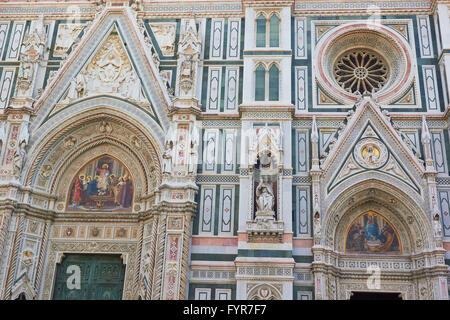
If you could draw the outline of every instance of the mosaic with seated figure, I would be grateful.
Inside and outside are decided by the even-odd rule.
[[[71,186],[69,197],[69,204],[68,209],[71,211],[110,211],[127,212],[131,211],[131,207],[133,196],[133,180],[127,169],[120,163],[107,155],[93,161],[84,167],[76,176]]]
[[[347,253],[378,253],[401,254],[401,247],[398,235],[393,227],[385,218],[378,214],[370,211],[361,215],[352,222],[347,232],[345,249]]]

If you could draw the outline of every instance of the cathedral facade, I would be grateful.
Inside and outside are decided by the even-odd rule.
[[[438,0],[396,1],[306,0],[215,0],[204,1],[116,0],[76,1],[2,2],[0,10],[0,299],[53,299],[232,300],[236,299],[343,300],[357,297],[449,300],[450,268],[450,154],[449,131],[450,52],[450,2]]]

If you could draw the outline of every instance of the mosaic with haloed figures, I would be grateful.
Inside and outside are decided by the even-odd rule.
[[[401,247],[399,238],[397,233],[391,224],[382,216],[374,212],[370,211],[361,215],[352,222],[347,232],[345,250],[349,253],[378,253],[401,254]]]
[[[104,156],[91,162],[79,171],[71,185],[68,210],[71,211],[100,211],[123,212],[130,212],[133,196],[133,180],[127,168],[114,158],[108,156]]]

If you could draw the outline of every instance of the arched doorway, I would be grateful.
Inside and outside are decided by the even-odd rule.
[[[408,195],[390,184],[377,180],[367,180],[340,192],[329,207],[323,220],[323,233],[319,244],[315,245],[312,250],[314,255],[313,270],[315,281],[316,298],[323,299],[354,299],[360,297],[377,299],[393,297],[400,294],[402,299],[437,299],[442,280],[445,280],[443,251],[438,248],[434,239],[431,221],[427,216],[427,211]],[[425,267],[433,272],[424,272]]]

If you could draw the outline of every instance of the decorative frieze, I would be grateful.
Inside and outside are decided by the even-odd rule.
[[[297,164],[296,168],[297,172],[307,172],[308,170],[309,149],[308,148],[308,132],[306,131],[297,131],[296,133],[297,137],[296,160],[297,158],[296,164]]]
[[[423,85],[425,93],[425,98],[427,110],[431,112],[440,112],[440,107],[438,89],[437,83],[436,76],[435,66],[429,65],[422,65],[423,79]]]
[[[216,282],[224,282],[235,281],[235,271],[233,270],[224,270],[204,269],[194,269],[189,273],[191,273],[190,280],[191,282],[202,281],[208,281],[210,280]]]
[[[212,234],[214,230],[215,205],[215,186],[202,186],[201,190],[200,205],[200,217],[199,222],[200,220],[199,232],[202,234]]]
[[[419,43],[420,51],[421,58],[432,58],[434,57],[432,41],[431,34],[429,18],[429,16],[417,16],[418,34]]]
[[[208,184],[213,183],[220,184],[224,183],[233,184],[238,184],[239,182],[239,176],[237,175],[206,175],[198,174],[196,178],[196,183],[199,184]]]
[[[15,21],[13,25],[10,41],[8,48],[8,51],[6,56],[6,60],[9,61],[14,60],[18,60],[20,52],[20,49],[25,31],[25,22],[19,22]]]
[[[50,236],[51,239],[71,239],[84,240],[88,239],[97,240],[111,240],[124,241],[137,240],[139,227],[136,226],[118,225],[90,224],[67,224],[61,225],[57,224],[52,226],[52,230]]]
[[[208,112],[212,112],[217,113],[220,111],[221,89],[221,82],[222,77],[221,74],[222,68],[209,68],[208,85],[208,91],[207,108]]]
[[[307,57],[307,31],[306,18],[296,18],[295,21],[295,58],[298,59],[306,59]]]
[[[0,22],[0,57],[4,56],[3,55],[3,50],[5,47],[7,36],[8,29],[9,25],[9,22]]]
[[[204,166],[203,170],[206,172],[216,172],[217,166],[217,157],[218,137],[218,133],[219,135],[218,129],[207,129],[204,131],[203,148],[203,162]]]
[[[313,276],[311,271],[306,271],[298,270],[294,269],[294,281],[313,283]]]
[[[222,59],[223,57],[223,46],[224,24],[224,20],[222,19],[212,19],[211,24],[211,28],[210,51],[210,59]]]
[[[297,199],[296,208],[296,215],[297,227],[296,225],[297,236],[310,237],[311,229],[311,216],[310,209],[311,205],[310,200],[310,192],[309,187],[296,187],[297,192],[296,199]]]
[[[224,187],[222,186],[220,190],[219,216],[219,234],[224,235],[233,235],[234,210],[234,200],[235,196],[234,187]]]
[[[14,77],[15,71],[14,69],[10,69],[4,68],[2,71],[2,75],[0,79],[0,109],[5,109],[8,105],[9,100],[11,91],[12,84]]]
[[[295,98],[296,112],[306,112],[308,108],[308,67],[295,67],[295,83],[296,87]]]
[[[432,152],[435,168],[438,173],[446,173],[447,171],[447,164],[445,150],[445,146],[443,138],[443,134],[442,131],[440,132],[431,132],[431,139],[432,137],[431,146]]]
[[[223,133],[223,148],[224,146],[223,155],[223,167],[222,171],[225,173],[231,173],[235,171],[236,147],[235,139],[236,140],[235,130],[224,130]]]
[[[289,278],[289,279],[293,277],[293,269],[289,267],[285,267],[263,266],[238,266],[236,273],[236,278],[254,279],[275,278],[279,279],[284,278]]]
[[[239,68],[235,67],[227,67],[226,70],[225,87],[224,108],[224,112],[237,112],[238,101],[239,85]]]
[[[442,235],[445,237],[450,237],[450,207],[449,190],[438,190],[438,194],[440,206],[441,215],[442,231]]]
[[[240,44],[241,24],[241,20],[239,19],[229,19],[228,22],[228,32],[227,55],[227,59],[239,59],[240,55]]]

